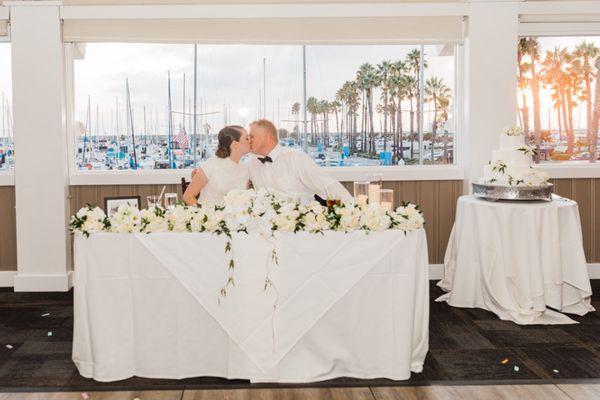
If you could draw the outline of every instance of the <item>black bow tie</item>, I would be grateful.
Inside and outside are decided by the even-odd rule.
[[[267,156],[263,157],[258,157],[258,159],[263,165],[265,162],[269,162],[272,163],[273,161],[271,157]]]

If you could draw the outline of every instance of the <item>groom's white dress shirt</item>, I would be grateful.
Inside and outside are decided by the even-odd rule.
[[[275,191],[293,198],[304,204],[314,201],[315,194],[324,199],[339,199],[345,202],[350,202],[353,196],[337,181],[332,178],[315,163],[307,154],[302,151],[277,145],[268,155],[273,162],[261,162],[259,156],[253,155],[250,162],[250,179],[256,189],[264,188]]]

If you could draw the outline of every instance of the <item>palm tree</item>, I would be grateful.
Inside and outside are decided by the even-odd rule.
[[[384,117],[383,126],[384,144],[387,137],[388,129],[388,100],[389,90],[388,79],[392,71],[393,65],[391,61],[383,61],[377,65],[377,71],[379,79],[382,85],[382,91],[383,111]],[[384,152],[385,150],[385,143],[384,145]]]
[[[567,103],[568,118],[570,130],[569,132],[568,141],[569,153],[572,153],[575,143],[573,117],[573,111],[579,100],[583,99],[584,93],[582,85],[583,83],[583,69],[580,60],[576,59],[573,55],[569,54],[566,60],[568,64],[566,69],[565,84],[565,88]]]
[[[407,66],[409,70],[413,72],[416,83],[416,89],[413,95],[416,101],[417,127],[417,131],[420,132],[421,130],[421,117],[420,119],[421,112],[420,89],[420,62],[421,54],[420,50],[415,48],[407,55],[406,60]],[[414,155],[414,150],[413,145],[411,139],[411,159]],[[425,70],[428,66],[426,60],[423,60],[423,66]],[[412,104],[411,107],[411,114],[414,115],[412,111]],[[411,126],[413,123],[411,119]]]
[[[296,138],[299,138],[298,131],[299,133],[298,124],[299,113],[301,108],[301,104],[298,102],[294,102],[291,109],[292,116],[293,116],[295,121],[295,125],[294,130],[296,134]]]
[[[318,108],[318,113],[322,115],[323,120],[322,121],[322,126],[323,144],[326,149],[329,145],[329,128],[328,123],[329,121],[330,103],[326,100],[319,101],[317,106]]]
[[[518,44],[518,51],[517,55],[518,67],[518,89],[521,93],[522,98],[521,119],[521,123],[525,137],[529,137],[529,114],[526,89],[530,84],[529,72],[531,68],[532,64],[526,61],[525,57],[527,53],[528,38],[520,38]]]
[[[335,122],[335,127],[337,135],[337,146],[341,151],[342,145],[342,128],[340,125],[339,115],[338,113],[342,111],[342,104],[336,94],[336,100],[329,103],[330,108],[330,112],[334,113],[336,124]]]
[[[443,79],[438,78],[434,76],[428,79],[425,83],[425,87],[424,89],[426,101],[432,101],[434,109],[434,114],[432,122],[432,132],[431,139],[432,143],[431,152],[431,160],[433,164],[435,160],[434,154],[436,135],[439,121],[438,118],[438,112],[441,107],[439,103],[441,98],[449,97],[451,92],[449,88],[443,83]]]
[[[534,139],[535,145],[539,148],[541,145],[541,129],[540,106],[540,75],[538,70],[538,66],[541,60],[540,57],[540,48],[537,38],[525,38],[524,50],[529,57],[531,64],[529,72],[531,76],[531,88],[533,100],[533,105]]]
[[[546,56],[542,64],[542,76],[545,84],[549,85],[553,91],[552,96],[554,102],[554,106],[557,110],[558,114],[558,118],[559,134],[562,140],[563,128],[566,135],[569,135],[570,129],[568,125],[566,106],[566,95],[565,90],[567,78],[567,74],[565,70],[566,60],[568,56],[567,49],[556,47],[554,50],[546,52]]]
[[[581,67],[581,71],[585,85],[585,89],[582,100],[586,101],[586,108],[587,122],[586,133],[590,154],[592,154],[592,150],[593,142],[596,138],[596,132],[592,132],[592,98],[591,83],[595,76],[592,64],[594,59],[600,55],[600,49],[592,43],[589,43],[584,40],[581,44],[576,47],[573,55],[579,60]]]
[[[368,63],[364,63],[359,69],[357,73],[357,81],[360,87],[364,92],[367,105],[369,141],[369,146],[368,151],[371,153],[375,153],[375,148],[374,137],[375,133],[374,126],[373,103],[373,89],[379,85],[379,78],[374,67]],[[365,133],[364,142],[367,138]],[[363,144],[363,150],[366,150]],[[366,124],[364,128],[367,128]]]
[[[317,131],[316,116],[318,113],[318,100],[314,97],[310,96],[307,100],[306,104],[306,108],[308,112],[311,116],[311,144],[316,144],[318,140],[316,140],[318,133]]]
[[[451,100],[452,99],[450,95],[444,97],[440,97],[438,100],[439,109],[438,112],[438,127],[444,127],[447,121],[448,121],[450,108]],[[449,138],[447,129],[444,129],[444,159],[445,163],[449,163],[448,150],[448,144]],[[455,143],[453,143],[453,150],[455,147]]]

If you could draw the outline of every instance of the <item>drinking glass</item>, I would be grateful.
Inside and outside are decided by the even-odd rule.
[[[177,193],[165,193],[164,197],[165,208],[168,209],[173,209],[178,201],[178,197]]]

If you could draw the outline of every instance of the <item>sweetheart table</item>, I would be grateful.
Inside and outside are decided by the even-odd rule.
[[[429,300],[427,247],[424,229],[405,234],[398,230],[371,232],[279,233],[273,238],[266,239],[255,234],[234,234],[232,240],[235,286],[228,288],[226,297],[218,296],[228,277],[225,237],[207,233],[96,233],[87,238],[77,234],[75,241],[73,360],[82,376],[101,381],[116,381],[134,376],[178,379],[201,376],[248,379],[254,382],[311,382],[339,377],[409,379],[412,372],[421,372],[428,347]],[[277,253],[278,263],[271,258],[274,248]],[[266,276],[273,285],[265,290]]]

